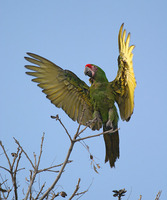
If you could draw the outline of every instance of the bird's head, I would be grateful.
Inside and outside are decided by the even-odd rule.
[[[98,70],[97,66],[96,66],[92,64],[88,64],[85,66],[85,70],[84,71],[85,75],[89,76],[90,78],[94,78],[97,70]]]
[[[92,84],[94,81],[108,81],[106,77],[105,72],[99,67],[93,64],[87,64],[85,67],[84,74],[90,77],[90,79],[89,79]]]

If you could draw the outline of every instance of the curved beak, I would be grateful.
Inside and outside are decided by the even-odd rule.
[[[90,77],[92,77],[92,72],[90,68],[89,67],[85,67],[84,74]]]

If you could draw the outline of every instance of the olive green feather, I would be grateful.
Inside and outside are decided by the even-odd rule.
[[[70,118],[79,123],[82,115],[83,109],[85,110],[81,124],[86,125],[86,121],[87,122],[91,119],[92,119],[93,112],[93,108],[91,103],[90,102],[89,88],[86,83],[81,80],[72,72],[68,70],[64,70],[58,66],[46,59],[42,57],[32,53],[26,53],[31,57],[25,57],[26,60],[38,66],[30,65],[29,65],[24,66],[28,69],[34,71],[32,72],[26,72],[27,74],[36,77],[31,81],[37,82],[39,87],[41,87],[49,100],[56,106],[63,109],[67,114]]]

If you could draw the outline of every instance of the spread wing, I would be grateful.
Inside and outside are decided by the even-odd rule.
[[[39,87],[40,87],[44,90],[41,90],[46,94],[48,99],[57,107],[63,109],[71,119],[78,122],[79,124],[84,108],[84,114],[82,119],[81,124],[86,125],[86,121],[87,122],[92,119],[93,110],[92,106],[90,102],[89,92],[89,88],[87,84],[78,78],[75,74],[68,70],[64,70],[58,66],[46,59],[42,57],[32,53],[26,53],[31,57],[25,57],[26,60],[36,65],[37,66],[31,65],[24,66],[28,69],[34,71],[32,72],[26,72],[26,74],[36,77],[31,81],[37,82]]]
[[[118,60],[118,70],[117,75],[114,81],[111,82],[112,89],[114,90],[116,97],[116,101],[119,107],[120,113],[122,120],[130,121],[129,120],[133,112],[134,106],[134,91],[136,86],[136,82],[133,69],[133,61],[132,63],[133,55],[132,50],[133,50],[135,46],[133,45],[129,46],[130,38],[130,32],[128,35],[125,41],[126,34],[126,30],[123,30],[123,25],[125,24],[122,24],[120,28],[120,29],[118,37],[119,53]]]

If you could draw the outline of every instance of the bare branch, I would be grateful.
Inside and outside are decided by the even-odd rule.
[[[34,169],[35,169],[35,167],[31,160],[27,154],[22,147],[18,141],[13,137],[16,143],[21,149],[22,151],[25,155],[31,164]]]
[[[16,174],[14,174],[11,172],[12,181],[14,189],[15,199],[17,200],[18,198],[17,187],[18,189],[16,179]]]
[[[0,146],[1,146],[6,157],[8,161],[9,167],[11,169],[7,170],[6,168],[0,167],[6,170],[10,173],[12,181],[13,186],[14,188],[15,200],[19,199],[18,198],[17,190],[16,177],[13,173],[13,164],[11,164],[11,163],[4,147],[4,145],[3,147],[1,140],[0,142]],[[15,160],[15,158],[13,162],[14,164]]]
[[[44,193],[40,199],[41,200],[45,198],[54,187],[60,178],[63,172],[65,167],[68,162],[68,160],[71,154],[74,144],[74,142],[72,141],[68,151],[67,155],[63,164],[55,180],[45,193]],[[75,135],[74,137],[76,137]]]
[[[46,171],[58,172],[60,171],[58,171],[49,170],[63,165],[63,163],[60,164],[56,165],[46,168],[39,170],[38,169],[38,173]],[[70,160],[66,163],[71,163],[73,161]]]
[[[38,169],[39,165],[41,158],[43,146],[44,138],[45,133],[44,132],[41,140],[40,154],[38,160],[37,167]]]
[[[40,197],[38,196],[40,195],[42,191],[45,186],[46,182],[45,182],[42,186],[35,199],[36,200]]]
[[[17,171],[20,171],[21,169],[17,170],[18,169],[19,162],[21,158],[21,155],[23,151],[22,151],[22,149],[21,149],[21,152],[19,153],[19,156],[16,163],[16,167],[15,167],[15,170],[14,173],[16,173]],[[22,168],[23,169],[23,168]]]
[[[6,189],[2,189],[0,185],[0,192],[3,192],[4,193],[8,191]]]
[[[88,188],[86,188],[88,189],[82,192],[76,193],[75,197],[76,196],[80,196],[77,198],[77,200],[83,196],[87,191],[88,193],[88,191],[90,188],[93,182],[94,181],[92,181]]]
[[[88,123],[87,124],[78,134],[78,136],[82,133],[89,127],[90,127],[90,125],[96,121],[97,121],[97,118],[93,118],[95,119],[91,120],[91,124],[90,122]]]
[[[4,184],[4,186],[6,181],[7,183],[8,179],[7,179],[1,183],[0,182],[0,186]]]
[[[14,159],[13,157],[13,162],[11,167],[13,171],[13,169],[14,165],[17,158],[18,154],[20,150],[19,146],[17,149],[17,152],[15,153],[13,153]]]
[[[89,126],[89,125],[85,126],[78,134],[78,136],[86,130]]]
[[[10,193],[12,189],[11,190],[8,186],[7,188],[6,181],[7,183],[8,179],[4,180],[3,179],[2,175],[0,173],[1,180],[4,182],[0,183],[0,187],[2,190],[1,186],[4,185],[5,189],[3,189],[7,191],[7,193],[6,198],[4,193],[2,193],[3,197],[7,199],[9,195],[9,193]],[[1,200],[1,195],[0,198]],[[1,194],[1,193],[0,192],[0,194]]]
[[[35,178],[37,174],[37,170],[34,170],[32,177],[30,174],[31,179],[30,177],[30,182],[26,195],[24,200],[27,200],[30,193],[31,193],[31,189],[34,182]],[[30,171],[30,173],[31,173],[31,172]]]
[[[30,187],[29,198],[31,200],[32,198],[32,186]],[[32,170],[30,170],[30,182],[31,184],[32,176]],[[34,182],[33,181],[33,183],[34,183]],[[33,184],[32,183],[32,185],[33,185]]]
[[[76,133],[73,138],[73,140],[71,137],[63,123],[61,121],[58,115],[54,116],[51,116],[51,118],[58,120],[66,132],[71,142],[71,144],[68,151],[67,155],[63,164],[59,172],[59,173],[56,178],[54,182],[53,183],[43,195],[40,199],[41,200],[45,198],[54,187],[60,178],[63,172],[66,165],[69,161],[69,158],[71,154],[73,147],[79,131],[80,125],[79,126]]]
[[[56,195],[55,192],[50,200],[54,200],[55,198],[59,196],[60,193],[58,192]]]
[[[76,139],[75,142],[76,142],[87,139],[95,137],[109,133],[114,133],[120,129],[116,129],[113,131],[114,130],[109,130],[98,134],[89,136],[82,138]]]
[[[17,172],[25,169],[26,168],[21,168],[17,170]]]
[[[58,173],[60,171],[58,170],[51,170],[46,168],[44,169],[38,170],[38,173],[45,172],[45,171]]]
[[[29,194],[31,194],[31,189],[34,182],[37,174],[38,172],[39,165],[41,158],[43,145],[44,137],[44,132],[41,140],[40,153],[38,160],[37,165],[36,164],[33,172],[33,175],[29,176],[32,177],[30,179],[30,183],[26,194],[25,199],[26,200],[28,199]],[[36,156],[35,157],[36,159]]]
[[[155,200],[159,200],[162,192],[161,189],[156,196]]]
[[[33,152],[34,158],[34,164],[36,168],[36,162],[37,164],[36,160],[36,156],[35,152]]]
[[[12,167],[12,166],[8,156],[4,147],[2,143],[2,141],[0,141],[0,145],[2,148],[6,158],[7,158],[10,169],[11,171]]]
[[[73,193],[69,199],[70,200],[74,197],[79,189],[79,185],[81,180],[79,177],[78,182],[76,186],[76,188]]]
[[[142,195],[140,195],[139,200],[143,199],[142,198]]]
[[[6,168],[2,166],[0,166],[0,168],[4,169],[5,170],[10,173],[10,172],[11,171]]]
[[[19,147],[16,154],[18,156],[15,156],[13,161],[12,168],[13,171],[13,167],[16,160],[15,158],[18,158],[16,164],[15,170],[14,170],[13,174],[11,174],[13,178],[12,179],[13,184],[14,188],[15,196],[18,196],[17,191],[18,193],[17,188],[18,188],[16,180],[16,175],[19,163],[20,159],[21,159],[21,155],[23,151],[21,148],[21,152]],[[19,153],[19,157],[18,154],[18,152]],[[20,151],[20,154],[19,152]]]
[[[54,119],[58,120],[64,129],[68,136],[71,142],[72,140],[72,139],[69,133],[64,125],[59,117],[58,113],[56,116],[51,116],[52,119]]]
[[[82,121],[84,115],[85,109],[86,111],[85,105],[84,103],[84,108],[83,108],[79,122],[79,125],[77,129],[76,136],[80,135],[79,134],[79,132]]]

